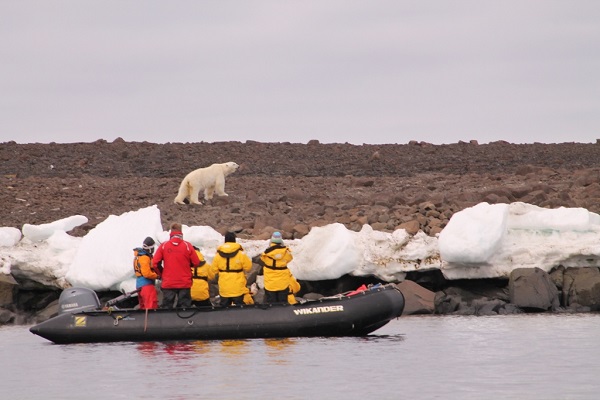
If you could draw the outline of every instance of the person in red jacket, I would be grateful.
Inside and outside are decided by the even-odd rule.
[[[170,230],[170,239],[159,246],[152,261],[155,269],[160,271],[160,266],[162,262],[161,280],[162,278],[161,289],[163,295],[163,299],[161,304],[161,308],[173,308],[174,306],[188,308],[192,306],[192,302],[190,290],[192,283],[192,276],[191,267],[199,266],[200,260],[192,244],[183,240],[182,227],[180,223],[172,223]]]

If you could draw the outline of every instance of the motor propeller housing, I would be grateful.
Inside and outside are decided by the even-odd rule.
[[[86,288],[75,288],[64,289],[59,298],[59,309],[58,314],[70,313],[89,310],[100,309],[100,302],[96,294],[93,290]]]

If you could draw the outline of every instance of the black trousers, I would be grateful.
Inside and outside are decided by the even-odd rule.
[[[273,303],[288,303],[288,299],[289,289],[282,290],[278,291],[270,291],[265,289],[265,292],[264,303],[268,304]]]
[[[174,289],[166,289],[162,288],[163,300],[162,298],[161,308],[172,308],[176,307],[189,308],[192,306],[192,301],[191,297],[190,288]]]
[[[200,300],[193,300],[192,302],[193,306],[198,307],[203,307],[212,306],[210,299],[205,299],[207,300],[198,301]]]
[[[232,303],[236,305],[244,305],[243,297],[244,297],[242,294],[241,296],[233,297],[220,297],[220,306],[224,307],[228,306]]]

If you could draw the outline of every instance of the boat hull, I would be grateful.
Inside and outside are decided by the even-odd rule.
[[[404,307],[404,297],[394,284],[376,287],[348,296],[336,296],[294,305],[262,305],[236,306],[223,308],[213,307],[179,309],[88,311],[63,314],[29,328],[31,332],[58,344],[103,342],[134,341],[200,340],[322,336],[361,336],[366,335],[385,325],[391,320],[400,316]]]

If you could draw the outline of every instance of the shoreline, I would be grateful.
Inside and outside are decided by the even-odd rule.
[[[455,212],[482,202],[493,204],[519,201],[547,208],[582,207],[594,213],[600,213],[600,146],[596,144],[563,143],[559,144],[514,144],[499,142],[481,145],[473,142],[442,145],[414,142],[408,144],[373,145],[323,144],[313,141],[307,144],[242,142],[158,144],[117,140],[110,143],[102,140],[90,143],[56,144],[20,144],[9,142],[0,144],[0,180],[2,184],[0,199],[5,208],[0,215],[0,226],[20,228],[25,224],[44,224],[75,215],[85,215],[90,222],[68,233],[74,236],[83,236],[110,215],[118,215],[155,204],[160,208],[164,228],[174,220],[190,226],[207,225],[222,233],[228,230],[240,231],[239,238],[263,240],[275,229],[282,231],[285,239],[301,238],[313,227],[339,222],[351,230],[359,231],[365,223],[387,233],[401,228],[412,234],[421,230],[432,237],[441,231]],[[230,197],[217,197],[201,206],[173,204],[181,178],[193,169],[230,160],[237,162],[241,168],[226,179],[226,191]],[[408,278],[428,289],[438,289],[426,274]]]

